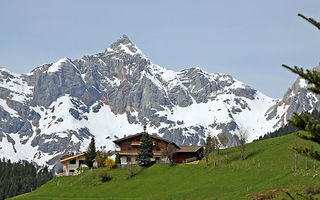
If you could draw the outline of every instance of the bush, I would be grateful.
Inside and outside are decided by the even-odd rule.
[[[275,189],[276,190],[272,190],[265,192],[267,193],[258,193],[253,195],[253,199],[258,200],[267,200],[274,199],[279,192],[279,190]]]
[[[108,172],[105,170],[101,170],[98,174],[98,176],[101,182],[106,182],[111,180],[112,178],[109,174],[108,176]]]
[[[113,159],[108,158],[104,160],[106,161],[104,163],[107,168],[113,168],[115,165],[115,161],[111,160]]]

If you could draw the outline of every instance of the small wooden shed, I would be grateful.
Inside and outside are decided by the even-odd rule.
[[[201,160],[203,156],[203,146],[178,146],[180,147],[174,155],[173,158],[173,162],[176,163],[181,163],[185,162],[189,160],[189,161],[194,160]]]

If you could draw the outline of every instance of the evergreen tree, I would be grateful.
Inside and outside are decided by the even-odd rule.
[[[144,131],[141,138],[140,151],[137,157],[137,160],[141,166],[145,167],[150,166],[152,162],[151,163],[151,159],[153,156],[153,144],[151,139],[149,135],[146,131],[146,127],[144,125]]]
[[[292,120],[288,120],[291,124],[303,131],[298,132],[298,136],[306,140],[310,140],[320,144],[320,126],[317,120],[316,120],[307,113],[300,114],[294,113]],[[316,94],[320,94],[320,72],[316,71],[308,70],[304,71],[304,69],[296,66],[292,68],[288,66],[283,64],[282,66],[297,74],[301,77],[308,81],[308,83],[313,86],[307,89]],[[295,150],[300,153],[312,158],[320,161],[320,153],[312,148],[314,147],[308,148],[310,147],[296,147]],[[298,15],[312,24],[320,30],[320,23],[311,18],[308,18],[300,14]]]
[[[92,137],[87,152],[85,152],[85,162],[88,167],[91,168],[93,167],[93,163],[97,153],[96,152],[95,141],[94,137]]]

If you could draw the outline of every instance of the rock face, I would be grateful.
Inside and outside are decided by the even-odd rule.
[[[249,142],[258,137],[283,125],[294,111],[302,112],[313,108],[318,107],[317,98],[301,87],[301,80],[297,80],[292,89],[294,96],[288,91],[282,101],[273,99],[244,84],[225,74],[210,74],[198,68],[192,68],[177,72],[171,71],[152,63],[125,34],[102,53],[73,60],[64,58],[53,64],[45,64],[37,67],[29,74],[19,75],[0,68],[0,157],[6,157],[15,161],[19,159],[33,161],[41,165],[45,164],[59,168],[58,162],[61,156],[73,152],[85,151],[91,137],[95,136],[98,146],[105,146],[109,150],[114,150],[115,146],[112,141],[125,135],[134,134],[142,130],[142,125],[147,125],[149,133],[155,133],[180,145],[203,145],[207,134],[215,135],[226,134],[229,139],[229,146],[236,145],[238,141],[235,136],[240,129],[246,129],[249,134]]]

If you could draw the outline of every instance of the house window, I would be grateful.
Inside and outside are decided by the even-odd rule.
[[[141,140],[138,138],[135,140],[138,142]]]
[[[131,157],[127,157],[127,163],[130,163],[131,161]]]
[[[156,147],[156,151],[160,151],[160,148],[158,147]]]
[[[128,147],[128,151],[131,151],[131,147]]]
[[[72,164],[76,164],[76,160],[74,159],[75,160],[70,160],[70,162],[68,163]]]

